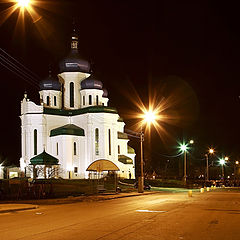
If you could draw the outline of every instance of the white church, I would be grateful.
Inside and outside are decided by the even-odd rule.
[[[89,172],[86,170],[95,162],[101,160],[105,160],[114,164],[118,169],[118,176],[125,178],[135,178],[135,150],[128,145],[129,138],[124,131],[124,122],[118,114],[116,109],[108,106],[108,94],[107,90],[103,88],[103,83],[91,76],[89,62],[80,58],[78,52],[78,38],[74,32],[71,41],[71,49],[69,55],[59,63],[60,71],[56,79],[49,74],[48,78],[40,83],[40,106],[29,100],[26,93],[21,103],[21,143],[22,155],[20,159],[20,166],[27,176],[33,177],[33,171],[30,171],[30,166],[41,166],[44,168],[54,165],[56,165],[59,172],[58,175],[63,178],[82,179],[90,177]],[[37,177],[48,177],[46,170],[43,175]]]

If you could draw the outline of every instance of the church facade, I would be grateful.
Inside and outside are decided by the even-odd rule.
[[[28,170],[32,159],[44,152],[58,159],[59,176],[65,178],[88,178],[90,174],[86,171],[89,165],[98,160],[102,159],[111,161],[119,168],[118,175],[124,178],[135,178],[135,150],[128,145],[128,137],[124,130],[125,124],[118,114],[116,109],[108,106],[108,94],[107,90],[103,88],[102,82],[91,76],[90,65],[88,62],[80,58],[78,54],[78,36],[74,33],[71,40],[71,47],[70,54],[59,63],[60,71],[56,79],[49,74],[49,77],[40,83],[40,105],[38,105],[28,99],[26,93],[21,103],[21,137],[22,155],[20,159],[20,168],[25,171],[27,176],[32,176],[32,172]]]

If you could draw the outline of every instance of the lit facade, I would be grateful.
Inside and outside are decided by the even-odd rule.
[[[32,173],[28,169],[31,159],[44,151],[59,160],[59,176],[66,178],[88,178],[89,174],[86,170],[91,163],[100,159],[104,159],[112,161],[120,170],[118,173],[120,177],[127,178],[135,178],[134,160],[136,151],[127,145],[129,140],[124,130],[125,124],[118,114],[116,109],[108,106],[108,94],[101,81],[97,80],[91,76],[89,63],[78,56],[78,37],[73,33],[71,44],[71,49],[70,53],[64,60],[60,62],[60,72],[55,80],[51,75],[40,83],[40,105],[38,105],[28,99],[26,93],[21,103],[21,135],[22,155],[20,161],[20,167],[27,175],[32,176]]]

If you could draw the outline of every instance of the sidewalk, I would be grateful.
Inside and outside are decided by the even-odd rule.
[[[78,196],[76,197],[70,196],[66,198],[48,199],[27,200],[11,201],[3,202],[0,206],[0,214],[3,213],[22,211],[26,210],[30,210],[38,208],[38,205],[47,205],[66,204],[80,202],[88,202],[99,201],[110,200],[120,198],[133,197],[146,195],[157,194],[161,192],[147,192],[141,193],[133,192],[129,193],[107,194],[108,193],[98,195],[90,196]]]

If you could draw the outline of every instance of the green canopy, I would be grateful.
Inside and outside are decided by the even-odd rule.
[[[50,133],[50,137],[61,135],[72,135],[81,136],[85,136],[84,131],[85,130],[73,124],[68,124],[58,128],[52,129]]]
[[[58,165],[59,160],[51,155],[45,152],[45,149],[42,153],[30,159],[31,164],[30,165]]]
[[[133,160],[130,158],[124,155],[118,155],[118,161],[119,161],[125,164],[133,164]]]

